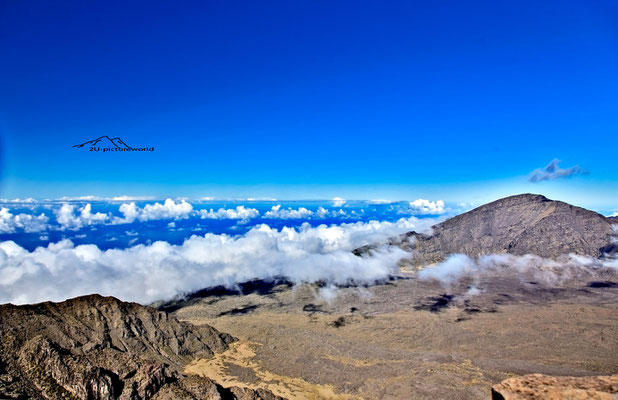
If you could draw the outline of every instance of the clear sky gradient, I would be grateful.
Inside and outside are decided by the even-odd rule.
[[[419,197],[451,201],[480,202],[519,192],[534,192],[585,206],[608,209],[618,205],[618,158],[614,149],[618,123],[618,2],[614,1],[357,1],[0,1],[0,135],[2,158],[0,197],[114,196],[119,195],[309,198],[414,199]],[[155,152],[139,154],[100,154],[71,146],[103,135],[118,136],[131,146],[155,146]],[[532,183],[527,180],[533,170],[547,166],[555,158],[562,159],[562,169],[579,165],[586,174]]]

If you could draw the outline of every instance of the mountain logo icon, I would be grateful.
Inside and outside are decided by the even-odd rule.
[[[72,146],[75,148],[81,148],[87,145],[93,147],[97,145],[103,146],[107,146],[111,145],[117,148],[122,148],[131,149],[120,137],[110,138],[107,134],[96,139],[90,140],[86,142]]]
[[[86,145],[91,152],[104,152],[102,153],[111,152],[153,152],[155,147],[132,147],[128,145],[119,137],[110,138],[109,136],[105,135],[92,140],[87,141],[83,143],[72,146],[74,148],[82,148]]]

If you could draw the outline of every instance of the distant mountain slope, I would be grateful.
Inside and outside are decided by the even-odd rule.
[[[271,399],[276,397],[265,391],[261,394],[243,389],[226,389],[206,378],[192,377],[185,383],[181,374],[185,364],[196,356],[206,358],[226,349],[234,338],[207,325],[198,327],[178,321],[166,313],[134,303],[126,303],[114,298],[91,295],[56,303],[49,302],[32,305],[16,306],[9,304],[0,306],[0,398],[63,399],[122,399],[177,398],[181,399],[210,398]],[[177,393],[170,397],[169,393]]]
[[[494,201],[435,225],[431,235],[423,235],[410,232],[392,241],[410,251],[408,239],[413,237],[414,264],[427,264],[442,261],[451,254],[461,253],[474,257],[495,253],[508,253],[516,255],[533,254],[543,257],[552,258],[571,253],[598,258],[605,253],[617,252],[616,245],[611,243],[616,234],[612,227],[618,223],[595,212],[558,201],[552,201],[541,195],[521,194]]]

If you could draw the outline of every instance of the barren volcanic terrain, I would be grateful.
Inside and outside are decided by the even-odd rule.
[[[549,287],[537,281],[522,281],[520,276],[506,274],[476,283],[483,291],[472,296],[466,282],[446,288],[434,282],[420,281],[412,276],[365,289],[343,288],[331,303],[320,298],[316,287],[307,285],[293,289],[286,286],[275,287],[270,293],[206,297],[176,311],[177,318],[196,324],[210,324],[241,339],[230,348],[212,359],[192,362],[187,370],[234,386],[263,387],[288,398],[429,399],[465,398],[470,399],[488,399],[492,385],[512,376],[531,373],[578,376],[611,374],[618,372],[618,358],[615,351],[618,346],[618,276],[607,276],[602,281],[576,280]]]
[[[364,286],[335,286],[332,282],[291,284],[283,277],[270,282],[257,280],[241,284],[237,289],[208,288],[176,301],[158,304],[159,310],[98,295],[80,297],[63,302],[18,306],[0,305],[0,398],[175,399],[482,399],[493,398],[543,398],[544,392],[575,398],[607,398],[618,392],[618,328],[617,222],[590,211],[534,195],[519,195],[493,202],[435,226],[430,234],[420,235],[413,232],[355,250],[357,257],[371,257],[377,247],[396,245],[409,252],[389,279]]]
[[[413,399],[487,399],[493,385],[507,378],[532,373],[573,376],[606,375],[618,372],[618,276],[614,259],[607,256],[615,251],[615,222],[596,213],[536,195],[519,195],[493,202],[435,226],[431,236],[409,233],[388,242],[411,251],[410,259],[402,260],[400,275],[383,284],[361,288],[339,288],[311,285],[247,286],[241,294],[207,292],[173,308],[178,318],[195,324],[209,324],[240,339],[230,349],[208,360],[193,361],[185,372],[198,374],[235,386],[270,389],[274,393],[288,398]],[[376,245],[357,250],[358,256],[369,256]]]

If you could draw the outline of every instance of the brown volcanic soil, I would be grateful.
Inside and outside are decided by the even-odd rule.
[[[222,381],[224,385],[268,388],[278,395],[301,399],[488,399],[492,386],[507,378],[532,373],[573,376],[606,375],[618,372],[618,275],[607,270],[601,281],[579,278],[552,288],[506,272],[475,282],[482,292],[473,296],[466,295],[470,282],[463,281],[446,289],[436,282],[420,281],[413,276],[364,289],[350,288],[340,289],[338,297],[330,303],[316,296],[317,287],[306,285],[294,288],[280,286],[266,294],[215,296],[195,300],[175,311],[179,319],[198,324],[210,324],[241,339],[216,357],[192,362],[185,371]]]
[[[492,390],[492,399],[497,400],[525,400],[546,399],[550,400],[554,399],[585,400],[615,400],[618,396],[618,375],[594,377],[556,377],[539,374],[532,374],[521,377],[510,378],[493,387]]]

